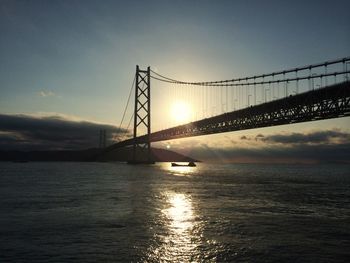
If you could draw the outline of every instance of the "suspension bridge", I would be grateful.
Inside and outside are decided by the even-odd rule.
[[[121,128],[129,109],[131,99],[134,91],[134,103],[127,126],[128,130],[133,120],[133,136],[108,147],[108,151],[122,147],[133,146],[133,157],[130,163],[151,163],[151,142],[163,141],[182,138],[280,125],[343,117],[350,115],[350,56],[336,60],[253,76],[223,80],[201,82],[185,81],[166,76],[152,70],[149,66],[145,71],[136,66],[136,72],[120,126]],[[173,117],[179,114],[184,118],[171,118],[171,105],[177,105],[173,110]],[[155,131],[151,131],[151,116],[153,125],[152,126]]]

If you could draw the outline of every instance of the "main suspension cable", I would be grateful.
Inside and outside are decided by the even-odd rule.
[[[152,70],[150,70],[151,72],[160,77],[164,79],[168,80],[172,82],[181,82],[164,76]]]
[[[297,68],[275,72],[272,73],[253,76],[241,78],[222,80],[218,81],[198,82],[194,82],[182,81],[167,77],[160,74],[151,70],[151,72],[157,76],[157,77],[151,75],[151,78],[161,81],[170,83],[179,84],[193,85],[202,86],[236,86],[232,84],[235,82],[246,81],[254,79],[254,83],[259,84],[255,82],[255,79],[260,78],[270,77],[274,77],[278,75],[284,75],[287,73],[296,72],[309,69],[330,66],[328,65],[336,64],[341,62],[346,63],[344,62],[350,61],[350,57],[347,57],[339,59],[318,64],[314,64]],[[326,77],[332,74],[325,74]],[[269,83],[264,81],[263,81],[263,83]],[[337,71],[336,74],[340,74]],[[297,79],[302,79],[300,78],[294,78]]]
[[[131,119],[130,117],[128,124],[127,129],[128,131],[131,124],[131,122],[134,116],[134,112],[131,116]]]
[[[120,124],[119,129],[121,129],[122,124],[125,117],[126,113],[130,100],[132,92],[133,91],[136,78],[136,75],[135,75],[133,80],[131,88],[129,94],[126,106],[124,110],[123,116],[121,121]]]
[[[152,76],[150,77],[152,78],[161,81],[176,84],[194,85],[199,86],[214,86],[218,87],[239,86],[243,86],[258,85],[276,83],[280,83],[292,81],[296,81],[308,79],[309,80],[317,78],[329,77],[330,76],[345,75],[350,73],[349,69],[348,71],[339,72],[335,72],[324,74],[314,75],[301,77],[284,79],[282,80],[272,80],[255,82],[236,83],[216,84],[211,84],[208,82],[197,82],[193,83],[189,82],[177,82],[165,80]],[[247,80],[251,78],[249,78],[244,78],[244,80]]]

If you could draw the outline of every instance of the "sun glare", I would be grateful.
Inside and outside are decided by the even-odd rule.
[[[176,122],[181,123],[189,122],[191,118],[191,111],[190,106],[186,103],[182,101],[178,101],[174,103],[171,108],[171,113],[172,117]]]

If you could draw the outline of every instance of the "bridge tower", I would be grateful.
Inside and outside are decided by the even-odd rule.
[[[135,93],[134,116],[133,146],[132,159],[127,163],[132,164],[151,164],[155,162],[152,160],[151,149],[150,137],[151,131],[151,94],[150,90],[151,86],[150,77],[150,67],[147,68],[147,70],[140,70],[138,65],[136,66],[135,87]],[[140,142],[137,138],[140,132],[146,132],[146,140]]]

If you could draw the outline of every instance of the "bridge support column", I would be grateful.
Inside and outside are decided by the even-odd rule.
[[[150,133],[151,135],[151,94],[150,89],[151,85],[150,78],[150,67],[147,68],[147,70],[140,70],[138,64],[136,67],[135,90],[134,122],[133,143],[132,160],[128,161],[129,164],[150,164],[154,163],[151,152]],[[146,135],[147,139],[146,142],[139,142],[137,138],[141,133]]]

